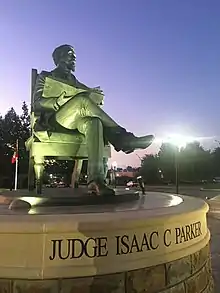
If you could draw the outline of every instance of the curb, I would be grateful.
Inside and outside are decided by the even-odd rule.
[[[219,191],[220,193],[220,189],[212,189],[200,188],[200,191],[216,191],[214,192]]]

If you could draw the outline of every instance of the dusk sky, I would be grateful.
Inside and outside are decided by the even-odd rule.
[[[51,54],[55,47],[62,44],[70,44],[75,47],[77,59],[76,74],[79,80],[91,87],[100,85],[105,94],[105,110],[124,127],[138,135],[153,134],[157,137],[165,136],[171,133],[178,133],[190,135],[213,137],[210,141],[206,141],[207,146],[213,146],[214,140],[220,137],[220,19],[220,0],[214,0],[61,0],[0,0],[0,35],[1,39],[0,54],[0,92],[1,106],[0,111],[3,115],[12,105],[19,113],[22,101],[30,102],[30,78],[31,68],[51,70],[53,66]],[[128,155],[113,153],[113,160],[117,161],[119,166],[128,165],[139,165],[139,158],[134,154]],[[136,152],[141,156],[147,153],[155,152],[159,147],[155,143],[145,151]]]

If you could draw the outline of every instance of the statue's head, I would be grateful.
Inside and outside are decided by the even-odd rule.
[[[76,57],[75,52],[73,47],[69,45],[61,45],[54,50],[52,55],[55,65],[61,67],[59,68],[63,68],[65,70],[69,70],[74,71],[75,69],[75,65]]]

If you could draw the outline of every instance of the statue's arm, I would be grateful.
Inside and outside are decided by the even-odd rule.
[[[48,110],[54,110],[54,111],[58,110],[59,107],[57,103],[57,98],[54,97],[48,98],[43,97],[43,92],[46,79],[46,75],[44,74],[39,74],[37,79],[36,81],[34,93],[34,108],[44,108]]]
[[[101,87],[92,88],[88,87],[84,84],[80,82],[76,79],[76,84],[77,88],[85,89],[86,90],[90,92],[90,97],[97,105],[102,106],[103,106],[104,102],[104,96],[103,91],[99,88]]]

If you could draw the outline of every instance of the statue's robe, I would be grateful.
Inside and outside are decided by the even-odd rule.
[[[37,130],[48,131],[56,131],[58,127],[60,132],[65,130],[56,125],[56,121],[53,119],[54,115],[57,110],[56,106],[56,102],[57,98],[55,97],[46,97],[48,98],[43,97],[43,93],[46,80],[46,77],[49,77],[53,79],[66,84],[74,87],[77,89],[82,89],[86,91],[92,90],[82,83],[77,80],[73,74],[65,75],[61,75],[60,71],[56,69],[50,72],[43,71],[38,75],[35,86],[34,90],[33,103],[33,109],[36,114],[37,112],[39,117],[36,122]]]

